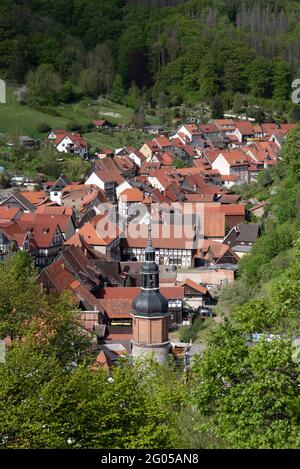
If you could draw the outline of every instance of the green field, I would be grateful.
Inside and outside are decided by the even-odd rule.
[[[46,135],[37,131],[38,124],[45,123],[52,128],[65,128],[69,124],[75,123],[81,125],[86,125],[95,119],[106,119],[115,124],[130,124],[133,112],[133,110],[125,106],[110,102],[104,99],[93,100],[87,98],[77,103],[71,104],[59,105],[53,108],[54,112],[58,113],[58,116],[45,112],[41,112],[26,105],[19,104],[14,95],[16,88],[12,87],[7,87],[7,104],[0,104],[0,133],[10,137],[22,135],[26,135],[37,138],[41,138]],[[125,132],[116,132],[112,135],[108,135],[98,132],[93,132],[84,135],[95,142],[88,141],[92,146],[109,145],[115,148],[121,145],[130,144],[142,133],[138,132]],[[146,116],[148,123],[157,123],[157,120],[152,116]]]
[[[92,151],[98,147],[102,147],[106,146],[112,148],[112,149],[121,148],[128,145],[137,147],[141,147],[143,142],[147,139],[151,138],[151,136],[143,134],[143,132],[139,131],[127,131],[122,131],[115,132],[112,134],[107,133],[98,131],[91,132],[83,134],[84,137],[91,146]]]
[[[13,93],[16,90],[10,86],[7,91],[7,104],[0,104],[0,134],[6,134],[10,136],[26,135],[34,137],[38,137],[42,135],[37,130],[38,124],[45,122],[51,127],[63,128],[68,123],[68,119],[64,118],[65,117],[51,116],[33,109],[28,106],[17,103]]]

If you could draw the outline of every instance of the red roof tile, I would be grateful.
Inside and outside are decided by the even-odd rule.
[[[135,188],[129,188],[131,189],[127,189],[121,193],[119,197],[122,201],[127,202],[143,202],[144,198],[144,195],[139,189]]]

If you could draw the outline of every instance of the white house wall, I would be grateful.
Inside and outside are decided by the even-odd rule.
[[[86,180],[85,185],[90,185],[94,184],[95,185],[101,189],[104,190],[104,181],[103,181],[98,177],[96,173],[92,173],[88,179]]]

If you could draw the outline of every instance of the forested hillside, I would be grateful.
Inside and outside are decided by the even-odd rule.
[[[113,96],[117,101],[135,83],[149,101],[155,104],[176,104],[184,101],[193,103],[202,100],[208,100],[217,93],[222,94],[225,104],[231,104],[241,94],[248,94],[261,98],[271,98],[276,101],[289,99],[292,76],[296,77],[300,67],[299,30],[300,6],[299,1],[255,0],[146,0],[138,2],[134,0],[71,0],[67,2],[60,0],[3,0],[0,13],[0,74],[11,82],[24,83],[26,79],[32,84],[33,77],[27,74],[42,65],[49,65],[45,73],[49,75],[51,84],[47,99],[67,102],[76,99],[78,94],[96,96],[100,94]]]
[[[298,262],[299,246],[295,244],[299,237],[300,222],[300,131],[299,125],[287,138],[283,151],[282,160],[278,166],[262,174],[257,183],[244,188],[246,197],[258,197],[258,199],[267,201],[265,214],[261,220],[263,236],[254,244],[252,254],[243,258],[239,264],[239,274],[238,281],[234,284],[225,288],[221,296],[219,307],[223,313],[230,313],[238,306],[253,298],[259,299],[264,298],[269,300],[274,284],[278,284],[279,279]]]

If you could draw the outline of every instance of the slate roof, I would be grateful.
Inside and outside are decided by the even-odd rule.
[[[252,242],[252,243],[256,241],[258,236],[259,236],[260,226],[259,224],[250,223],[248,224],[241,224],[237,225],[238,233],[236,240],[237,243],[246,242]]]
[[[19,192],[14,192],[14,193],[0,203],[1,206],[7,204],[11,198],[12,197],[16,199],[16,201],[23,205],[24,209],[29,211],[30,212],[34,212],[35,210],[35,206]]]

